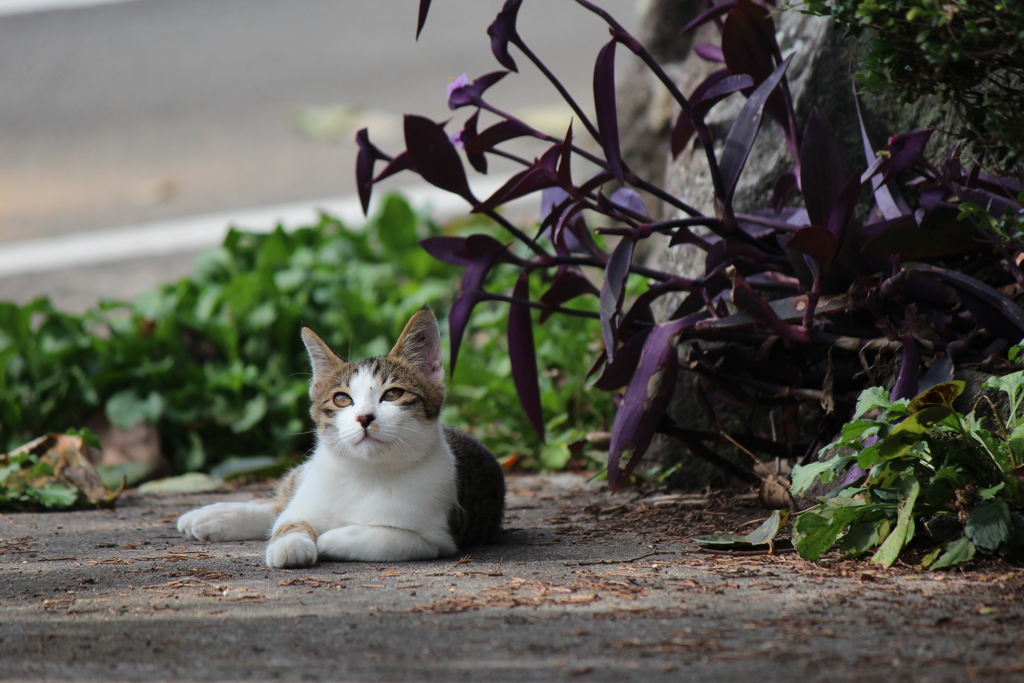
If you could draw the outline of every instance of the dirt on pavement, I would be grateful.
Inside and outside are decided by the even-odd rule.
[[[1024,618],[1024,570],[994,561],[975,569],[928,573],[901,564],[887,570],[865,562],[806,562],[793,553],[742,555],[705,554],[690,538],[695,534],[748,528],[768,514],[751,499],[628,491],[613,495],[579,475],[510,476],[505,531],[499,544],[477,548],[459,558],[398,564],[326,563],[304,570],[265,569],[262,542],[204,543],[188,541],[174,528],[178,514],[209,502],[250,498],[253,490],[196,494],[125,494],[115,510],[0,514],[0,680],[168,680],[549,681],[553,680],[608,681],[792,681],[901,681],[1024,680],[1020,633]]]

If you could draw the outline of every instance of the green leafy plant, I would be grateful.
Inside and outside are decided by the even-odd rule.
[[[972,559],[976,553],[1010,553],[1024,549],[1024,493],[1020,484],[1024,473],[1024,371],[991,378],[985,386],[1006,394],[1008,409],[1005,419],[990,400],[987,404],[995,415],[985,422],[975,409],[965,415],[951,407],[965,386],[957,380],[936,385],[914,398],[891,401],[886,391],[876,386],[861,393],[853,419],[843,427],[840,439],[822,451],[822,460],[793,470],[792,493],[803,496],[816,481],[837,483],[833,491],[793,521],[793,542],[802,557],[815,561],[835,545],[845,557],[859,557],[873,550],[871,561],[889,567],[910,548],[917,550],[919,564],[936,570]]]
[[[302,322],[316,329],[340,354],[362,357],[387,353],[409,316],[426,303],[444,317],[457,290],[457,270],[419,249],[418,240],[444,235],[443,228],[423,221],[402,198],[391,195],[364,230],[352,230],[326,215],[315,225],[289,232],[279,228],[266,234],[232,231],[220,248],[200,255],[194,275],[125,303],[107,302],[81,316],[59,312],[44,298],[23,306],[0,302],[0,448],[10,450],[39,435],[85,425],[102,413],[117,427],[129,428],[143,421],[158,427],[162,449],[176,472],[206,470],[232,457],[270,456],[281,459],[304,453],[313,445],[308,412],[308,361],[298,333]],[[500,454],[520,454],[526,464],[559,467],[564,461],[546,454],[560,447],[558,436],[547,446],[534,434],[517,401],[504,344],[504,320],[479,320],[469,343],[480,351],[469,355],[452,383],[448,419],[475,432]],[[566,377],[579,378],[594,332],[574,320],[559,320],[537,334],[538,362],[546,371],[542,400],[565,419],[561,447],[574,440],[584,423],[601,426],[601,408]]]
[[[1024,248],[1024,215],[1010,205],[1005,206],[1001,215],[991,204],[983,207],[976,203],[964,201],[958,204],[959,213],[958,220],[976,220],[979,228],[998,236],[1003,243],[1018,249]],[[1017,194],[1017,207],[1024,206],[1024,192]]]
[[[1024,121],[1020,107],[1024,89],[1024,4],[1002,0],[832,0],[808,0],[804,11],[832,18],[850,34],[856,35],[866,29],[875,30],[876,36],[859,68],[858,78],[868,89],[894,91],[907,103],[926,95],[936,95],[954,108],[966,130],[965,136],[978,151],[987,150],[996,164],[1009,173],[1024,156]]]

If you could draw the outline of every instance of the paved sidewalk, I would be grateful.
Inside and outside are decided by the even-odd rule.
[[[879,569],[865,563],[807,563],[792,555],[731,556],[703,554],[687,536],[739,525],[766,516],[758,507],[731,507],[730,513],[695,508],[693,497],[647,496],[629,492],[612,495],[577,475],[510,477],[506,531],[500,544],[479,548],[463,558],[401,564],[327,563],[306,570],[270,571],[262,565],[262,542],[207,544],[186,541],[174,528],[178,513],[217,500],[247,498],[251,493],[125,496],[115,511],[0,515],[0,680],[285,680],[436,681],[463,680],[810,681],[907,681],[1018,680],[1024,673],[1019,634],[1024,618],[1024,573],[1018,568],[995,566],[980,572],[921,573],[907,568]]]

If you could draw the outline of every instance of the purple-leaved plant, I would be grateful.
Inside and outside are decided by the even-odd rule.
[[[454,193],[505,228],[522,250],[485,235],[429,238],[421,245],[436,258],[465,268],[460,291],[449,312],[452,369],[473,309],[481,301],[509,302],[508,342],[515,385],[527,416],[543,437],[531,309],[540,310],[540,323],[553,313],[591,317],[600,328],[605,348],[595,366],[595,387],[612,392],[618,405],[608,458],[608,478],[613,489],[621,487],[658,431],[681,439],[689,451],[741,479],[756,481],[755,470],[735,465],[707,445],[727,443],[774,457],[809,456],[821,445],[749,433],[726,433],[708,397],[718,392],[739,405],[821,403],[826,413],[849,402],[869,379],[878,379],[866,358],[873,354],[893,356],[892,398],[911,397],[925,386],[948,380],[956,366],[982,363],[1007,344],[1024,339],[1024,313],[1014,300],[1024,284],[1016,246],[975,222],[957,220],[957,203],[970,202],[998,215],[1021,212],[1022,182],[986,174],[978,160],[964,167],[955,148],[935,166],[922,155],[930,130],[897,135],[878,156],[861,123],[866,170],[848,177],[836,135],[827,119],[814,108],[801,124],[797,120],[771,12],[753,0],[713,4],[683,31],[714,21],[721,31],[720,45],[697,45],[700,57],[723,64],[686,97],[641,43],[601,8],[586,0],[575,1],[607,22],[611,38],[596,56],[593,82],[594,121],[520,37],[515,23],[523,0],[508,0],[487,31],[495,58],[506,70],[453,81],[447,94],[451,110],[473,109],[461,129],[448,134],[443,124],[412,114],[404,118],[405,150],[392,157],[375,147],[365,129],[358,132],[357,184],[365,211],[375,182],[401,171],[412,171],[434,186]],[[715,215],[705,215],[630,169],[621,155],[614,71],[619,46],[640,58],[674,98],[680,110],[668,143],[676,155],[695,138],[706,154],[714,189]],[[541,71],[576,114],[563,138],[549,136],[487,102],[487,90],[518,68],[520,55]],[[766,114],[780,128],[794,165],[777,179],[770,207],[739,213],[733,203],[737,183]],[[706,253],[704,273],[690,278],[644,266],[634,259],[638,243],[656,234],[668,235],[673,249],[699,249]],[[703,431],[674,423],[665,415],[683,369],[697,373],[706,385],[700,396],[716,428]],[[473,196],[458,148],[477,172],[486,173],[489,154],[516,161],[523,168],[489,198]],[[495,211],[510,200],[539,193],[543,220],[531,236]],[[719,145],[705,119],[712,106],[738,92],[747,100]],[[487,275],[498,266],[520,269],[514,290],[508,295],[486,290]],[[549,145],[537,159],[522,159],[501,146],[518,138],[533,138]],[[683,297],[674,312],[657,319],[651,304],[669,294]],[[625,295],[629,277],[646,278],[648,288],[632,302]],[[587,159],[598,171],[585,178],[573,176],[572,158]],[[599,314],[568,305],[577,297],[598,297]],[[853,219],[866,188],[873,206],[866,220]],[[536,302],[529,297],[530,278],[542,278],[548,288]],[[620,237],[610,252],[597,245],[594,232]],[[584,131],[598,143],[594,154],[575,142]],[[639,192],[662,203],[662,210],[649,213]],[[427,17],[431,0],[421,0],[417,36]],[[594,215],[616,222],[616,227],[590,227]],[[500,119],[479,131],[481,111]],[[727,342],[713,350],[701,348],[700,341]],[[604,273],[597,282],[586,276],[584,267]],[[679,348],[689,341],[689,355],[681,365]],[[736,349],[758,350],[760,363]],[[912,186],[916,209],[904,196]],[[800,194],[803,206],[793,206],[793,194]]]

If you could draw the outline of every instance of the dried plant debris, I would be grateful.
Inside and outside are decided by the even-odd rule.
[[[0,456],[0,510],[53,510],[77,508],[111,508],[124,488],[124,481],[115,492],[105,485],[88,457],[86,437],[69,434],[48,434]]]

